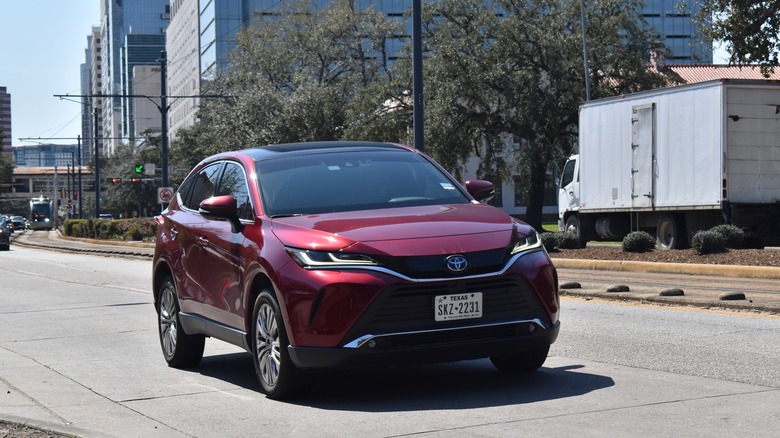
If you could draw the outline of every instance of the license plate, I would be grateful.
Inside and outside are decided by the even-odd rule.
[[[442,321],[462,319],[477,318],[482,316],[482,292],[468,293],[436,296],[434,300],[435,314],[435,321]]]

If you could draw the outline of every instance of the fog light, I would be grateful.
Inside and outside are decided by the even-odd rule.
[[[376,346],[376,341],[372,339],[368,343],[368,347],[371,348],[375,348]]]
[[[535,332],[537,328],[535,324],[529,324],[529,333],[533,333]]]

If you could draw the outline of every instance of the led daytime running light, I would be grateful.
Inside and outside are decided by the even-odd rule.
[[[379,265],[375,260],[368,256],[360,254],[332,252],[316,251],[304,250],[292,248],[285,248],[289,255],[302,267],[325,267],[348,266],[374,266]]]
[[[534,232],[534,233],[521,239],[521,240],[516,243],[511,253],[514,254],[524,251],[537,248],[542,246],[542,243],[538,233]]]

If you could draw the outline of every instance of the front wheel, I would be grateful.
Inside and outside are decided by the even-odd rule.
[[[179,319],[180,309],[176,295],[176,289],[171,277],[166,275],[161,284],[160,296],[158,300],[158,322],[160,342],[164,357],[170,367],[183,368],[196,365],[200,362],[203,356],[205,341],[205,335],[189,335],[184,332]]]
[[[253,320],[251,335],[255,371],[263,390],[269,398],[276,399],[290,398],[300,393],[305,386],[305,375],[293,364],[288,351],[289,343],[280,309],[271,289],[264,289],[256,299],[253,311]]]
[[[581,223],[577,215],[570,215],[566,220],[564,228],[564,232],[568,232],[574,234],[576,238],[576,244],[577,248],[585,248],[587,241],[584,237],[585,232],[584,231]]]
[[[546,360],[550,346],[537,349],[518,353],[499,356],[491,356],[490,360],[499,371],[511,373],[519,373],[535,371],[543,365]]]

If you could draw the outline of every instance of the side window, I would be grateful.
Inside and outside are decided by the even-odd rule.
[[[241,166],[235,163],[227,163],[216,195],[220,196],[227,195],[232,195],[236,198],[239,218],[250,220],[254,219],[245,176]]]
[[[562,188],[567,186],[573,181],[574,177],[574,172],[576,160],[571,160],[566,163],[562,173],[560,187]]]
[[[216,187],[219,171],[222,167],[222,163],[217,163],[206,167],[199,171],[193,178],[191,193],[185,199],[184,205],[189,209],[198,210],[201,202],[206,199],[214,195],[214,188]]]

